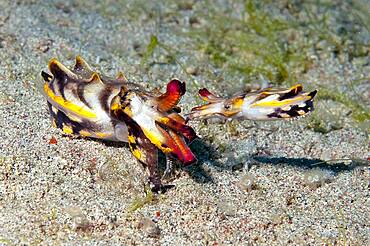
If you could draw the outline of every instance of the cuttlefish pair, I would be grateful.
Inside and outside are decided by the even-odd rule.
[[[302,92],[302,85],[297,85],[285,90],[280,90],[268,88],[263,90],[241,94],[225,99],[211,93],[206,89],[200,89],[199,94],[208,104],[193,108],[191,112],[184,118],[179,114],[181,110],[177,105],[186,91],[185,83],[175,79],[169,82],[164,93],[156,91],[147,92],[137,84],[129,82],[121,72],[114,79],[94,72],[91,68],[81,57],[77,56],[75,65],[73,69],[69,69],[53,58],[49,63],[50,74],[43,72],[41,74],[45,82],[43,88],[51,116],[53,126],[62,129],[64,133],[74,135],[116,141],[127,142],[133,155],[149,170],[149,181],[153,191],[158,191],[162,188],[161,179],[158,167],[158,150],[162,151],[166,156],[168,160],[177,160],[185,166],[195,163],[197,159],[189,148],[189,144],[197,137],[195,131],[187,124],[187,120],[215,117],[221,117],[227,119],[239,119],[262,120],[285,119],[302,116],[313,110],[313,99],[316,94],[316,90],[309,93]],[[166,175],[170,170],[170,164],[168,164],[165,173]]]

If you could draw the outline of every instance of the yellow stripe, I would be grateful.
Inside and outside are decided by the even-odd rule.
[[[133,149],[131,145],[129,145],[131,151],[134,156],[139,160],[144,161],[140,158],[142,158],[142,154],[140,150],[138,149]],[[134,144],[136,144],[135,137],[132,135],[128,135],[128,142]]]
[[[95,135],[100,138],[105,138],[111,135],[108,133],[100,132],[96,132]]]
[[[161,117],[157,120],[166,125],[169,123],[169,120],[170,122],[169,118],[165,117]]]
[[[286,99],[282,101],[276,101],[278,100],[262,102],[257,102],[252,104],[251,107],[280,107],[295,103],[296,102],[301,101],[308,100],[308,97],[307,99],[303,97],[296,97],[298,98],[290,99]]]
[[[135,138],[134,136],[130,135],[128,135],[128,142],[132,143],[136,143]]]
[[[56,96],[53,92],[49,87],[47,83],[45,83],[44,86],[44,91],[48,97],[62,107],[74,113],[83,117],[90,118],[96,118],[96,114],[91,111],[87,110],[80,106],[74,104],[69,101],[66,100],[60,96]]]
[[[64,133],[69,134],[73,134],[73,130],[70,126],[63,124],[63,129],[62,129]]]
[[[91,133],[85,130],[81,130],[80,132],[79,130],[79,134],[84,137],[88,137],[91,136]]]
[[[163,147],[162,145],[162,141],[164,144],[165,140],[163,136],[163,135],[156,136],[156,134],[152,132],[145,129],[142,129],[146,137],[158,148],[163,152],[166,153],[171,153],[172,151],[172,149],[168,147]]]
[[[269,88],[263,89],[265,90],[261,92],[261,94],[268,95],[273,95],[277,93],[281,94],[288,93],[293,90],[294,90],[294,93],[297,93],[298,88],[301,88],[302,91],[303,87],[301,84],[297,84],[295,85],[294,85],[288,89],[279,89]]]
[[[134,150],[130,147],[132,153],[138,160],[142,160],[143,161],[141,158],[142,156],[141,152],[137,149]]]
[[[117,103],[113,103],[111,106],[111,110],[116,110],[121,108],[121,106]]]

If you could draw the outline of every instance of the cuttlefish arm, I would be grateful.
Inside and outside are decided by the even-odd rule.
[[[173,79],[168,83],[166,88],[166,92],[154,99],[156,106],[157,104],[157,109],[162,112],[167,112],[175,108],[181,99],[181,97],[185,94],[186,90],[186,86],[185,82],[182,82],[176,79]]]
[[[236,95],[230,98],[222,98],[210,92],[204,88],[199,90],[199,94],[204,101],[208,102],[207,104],[199,106],[193,108],[191,113],[186,115],[187,120],[210,118],[215,117],[227,119],[271,120],[282,119],[288,119],[303,116],[314,110],[313,104],[313,100],[317,92],[317,90],[310,92],[303,92],[303,85],[297,84],[288,89],[278,89],[268,88],[253,92]]]
[[[137,90],[128,90],[122,87],[121,92],[112,100],[111,111],[112,117],[126,124],[128,129],[128,140],[131,152],[141,162],[148,167],[150,180],[154,186],[154,190],[160,189],[160,179],[157,166],[158,160],[157,153],[160,149],[166,156],[179,161],[185,166],[195,163],[197,160],[188,145],[196,138],[196,133],[191,127],[187,125],[185,120],[178,112],[177,104],[186,91],[185,84],[175,79],[169,82],[165,93],[157,96]],[[169,166],[164,173],[168,172]]]
[[[156,192],[160,191],[161,187],[161,180],[158,168],[158,148],[146,137],[138,124],[134,121],[126,114],[121,110],[116,109],[112,111],[112,116],[126,123],[127,129],[127,138],[130,150],[134,157],[141,163],[146,167],[149,172],[149,183],[152,187],[152,190]]]

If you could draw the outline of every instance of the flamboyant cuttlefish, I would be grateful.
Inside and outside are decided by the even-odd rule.
[[[70,70],[53,58],[49,63],[49,68],[51,75],[45,72],[40,73],[45,80],[43,91],[47,100],[53,126],[62,129],[64,133],[87,137],[116,141],[128,142],[131,152],[149,171],[149,180],[153,190],[158,192],[161,188],[161,179],[158,168],[158,149],[167,156],[167,160],[172,159],[178,160],[184,165],[189,165],[196,162],[196,158],[188,146],[196,137],[195,131],[189,126],[184,118],[179,114],[181,110],[177,105],[186,90],[184,82],[174,79],[167,84],[166,93],[161,93],[156,91],[146,92],[140,85],[128,82],[122,72],[115,78],[108,77],[94,72],[91,67],[78,55],[74,68]],[[229,99],[224,99],[211,93],[206,89],[200,89],[199,94],[208,104],[196,107],[187,116],[187,120],[200,118],[219,117],[230,119],[238,118],[243,119],[262,120],[291,118],[301,116],[313,110],[313,101],[316,91],[303,94],[301,85],[296,85],[287,90],[266,89],[246,94],[237,95]],[[170,171],[169,161],[165,173]]]
[[[266,120],[289,119],[297,117],[304,116],[313,110],[313,99],[318,91],[316,90],[308,93],[302,92],[303,88],[301,84],[297,84],[288,89],[281,89],[267,88],[248,93],[242,93],[226,99],[213,94],[204,88],[199,90],[199,94],[204,101],[208,102],[207,104],[199,106],[193,108],[191,113],[187,114],[187,120],[199,119],[215,117],[222,118],[229,120],[235,119],[262,120]]]
[[[158,149],[171,158],[177,159],[185,165],[189,165],[196,162],[196,158],[187,145],[197,137],[195,131],[185,123],[185,119],[178,114],[180,110],[177,104],[186,91],[185,83],[175,79],[168,82],[166,92],[162,94],[157,92],[146,92],[137,84],[129,83],[121,72],[115,79],[94,72],[82,58],[77,56],[74,68],[70,70],[55,59],[49,61],[49,68],[51,75],[45,72],[41,74],[45,82],[43,87],[43,91],[48,103],[53,125],[58,128],[62,129],[64,133],[107,140],[128,142],[132,154],[149,170],[149,179],[154,191],[158,191],[161,187],[161,180],[157,166],[158,160]]]

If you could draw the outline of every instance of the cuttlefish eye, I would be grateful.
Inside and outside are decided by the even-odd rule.
[[[228,110],[231,109],[232,105],[228,103],[224,105],[224,109]]]

